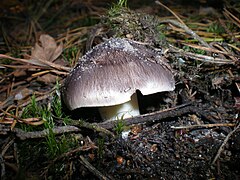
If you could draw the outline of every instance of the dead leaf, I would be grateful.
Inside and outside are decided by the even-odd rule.
[[[151,152],[156,152],[158,149],[157,144],[153,144],[150,149]]]
[[[37,80],[46,84],[53,83],[55,83],[57,78],[57,76],[56,75],[48,74],[44,74],[46,75],[39,76],[37,79]]]
[[[63,45],[62,41],[58,46],[55,40],[50,36],[46,34],[42,34],[39,39],[41,45],[37,43],[36,43],[34,48],[32,49],[30,61],[34,62],[36,66],[37,65],[46,66],[46,65],[43,61],[53,62],[55,60],[60,56],[63,50]]]
[[[16,69],[13,73],[14,76],[17,77],[26,76],[27,74],[25,70],[23,69]]]
[[[17,88],[14,92],[15,93],[16,91],[16,94],[14,96],[14,100],[22,100],[27,98],[25,97],[29,97],[33,92],[32,90],[27,88],[22,88],[21,87]]]
[[[239,111],[240,111],[240,97],[234,97],[235,103],[234,107]]]
[[[142,130],[142,126],[140,125],[134,125],[131,129],[131,133],[134,135],[138,135]]]
[[[220,87],[222,83],[223,85],[224,81],[224,77],[214,77],[212,80],[212,85],[215,89]]]
[[[63,46],[62,41],[58,47],[56,43],[56,42],[51,36],[47,35],[41,35],[40,38],[40,42],[42,43],[42,47],[44,48],[46,55],[46,60],[50,60],[48,61],[52,62],[57,59],[57,57],[61,55],[63,48]],[[50,59],[47,59],[48,58]]]

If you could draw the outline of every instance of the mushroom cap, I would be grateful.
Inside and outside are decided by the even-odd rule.
[[[143,95],[153,94],[158,92],[174,90],[175,86],[174,77],[170,68],[165,58],[152,49],[148,48],[144,45],[140,44],[128,39],[113,38],[96,46],[90,51],[85,54],[82,58],[80,58],[78,63],[65,80],[62,90],[63,99],[68,108],[71,110],[82,107],[90,107],[111,106],[124,103],[130,100],[132,95],[139,89]]]

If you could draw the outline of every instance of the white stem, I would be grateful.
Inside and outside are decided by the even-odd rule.
[[[124,119],[132,117],[139,115],[140,115],[139,108],[138,104],[137,95],[138,94],[134,93],[131,98],[131,100],[125,103],[113,106],[109,106],[101,107],[100,106],[99,111],[103,120],[111,120]]]

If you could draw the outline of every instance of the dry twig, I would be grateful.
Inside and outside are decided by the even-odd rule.
[[[40,59],[37,60],[43,64],[41,66],[37,64],[36,63],[36,62],[20,58],[15,58],[7,55],[1,54],[0,53],[0,58],[9,59],[23,63],[32,64],[32,65],[36,65],[37,68],[45,69],[49,69],[50,67],[50,69],[63,70],[68,72],[72,69],[68,67],[67,67],[54,63],[44,60]]]
[[[191,103],[187,103],[189,104],[185,104],[171,108],[161,111],[159,111],[142,115],[134,117],[121,120],[124,124],[125,125],[130,125],[134,124],[150,122],[162,120],[162,119],[174,117],[183,115],[184,114],[197,111],[197,108],[193,106],[191,106]],[[114,128],[117,122],[116,120],[110,120],[100,123],[95,123],[95,125],[99,126],[106,129],[110,129]]]
[[[230,127],[229,126],[231,127],[236,125],[237,124],[229,123],[218,123],[214,124],[204,124],[190,125],[182,126],[174,127],[176,126],[171,126],[172,129],[177,129],[175,130],[182,129],[186,129],[201,128],[210,128],[215,127],[226,126]]]
[[[41,131],[27,132],[24,131],[18,128],[14,128],[13,131],[19,139],[23,140],[37,138],[41,138],[46,137],[49,133],[49,129],[45,129]],[[60,134],[71,132],[80,132],[80,129],[74,126],[63,126],[59,127],[56,127],[52,128],[52,132],[57,135]]]
[[[240,128],[240,123],[233,129],[235,130],[233,130],[227,135],[222,144],[219,148],[217,153],[214,159],[211,164],[214,165],[212,164],[216,164],[215,163],[221,154],[224,148],[224,147],[228,141],[231,136]]]
[[[195,39],[199,41],[202,45],[206,47],[211,48],[211,46],[200,37],[193,31],[187,26],[178,22],[174,20],[168,19],[160,21],[160,23],[169,23],[181,28],[185,30],[186,33],[190,35]]]
[[[1,176],[0,176],[2,180],[5,180],[5,176],[6,172],[5,169],[5,165],[4,160],[1,154],[0,155],[0,162],[1,172]]]
[[[0,150],[1,150],[0,157],[1,174],[1,179],[5,179],[6,175],[5,177],[6,174],[5,169],[5,164],[7,164],[4,160],[4,158],[5,154],[10,147],[14,142],[15,138],[11,139],[9,139],[9,140]]]
[[[235,64],[235,61],[227,59],[226,59],[215,57],[199,54],[194,53],[190,52],[183,51],[183,50],[176,47],[172,45],[170,45],[169,53],[177,53],[182,55],[183,56],[197,60],[204,62],[219,64]]]
[[[89,123],[82,120],[76,121],[77,120],[73,120],[70,124],[78,127],[82,127],[84,128],[91,129],[97,132],[101,132],[112,137],[116,137],[115,136],[111,131],[107,130],[112,128],[107,128],[100,123]],[[115,122],[114,120],[113,122]]]
[[[100,179],[106,180],[110,179],[105,176],[93,166],[81,155],[80,154],[80,159],[82,164],[91,172]]]

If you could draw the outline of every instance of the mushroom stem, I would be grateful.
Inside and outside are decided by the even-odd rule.
[[[103,120],[111,120],[124,119],[140,115],[139,108],[138,104],[137,95],[135,92],[131,97],[131,100],[122,104],[111,106],[100,107],[99,110],[101,116]]]

